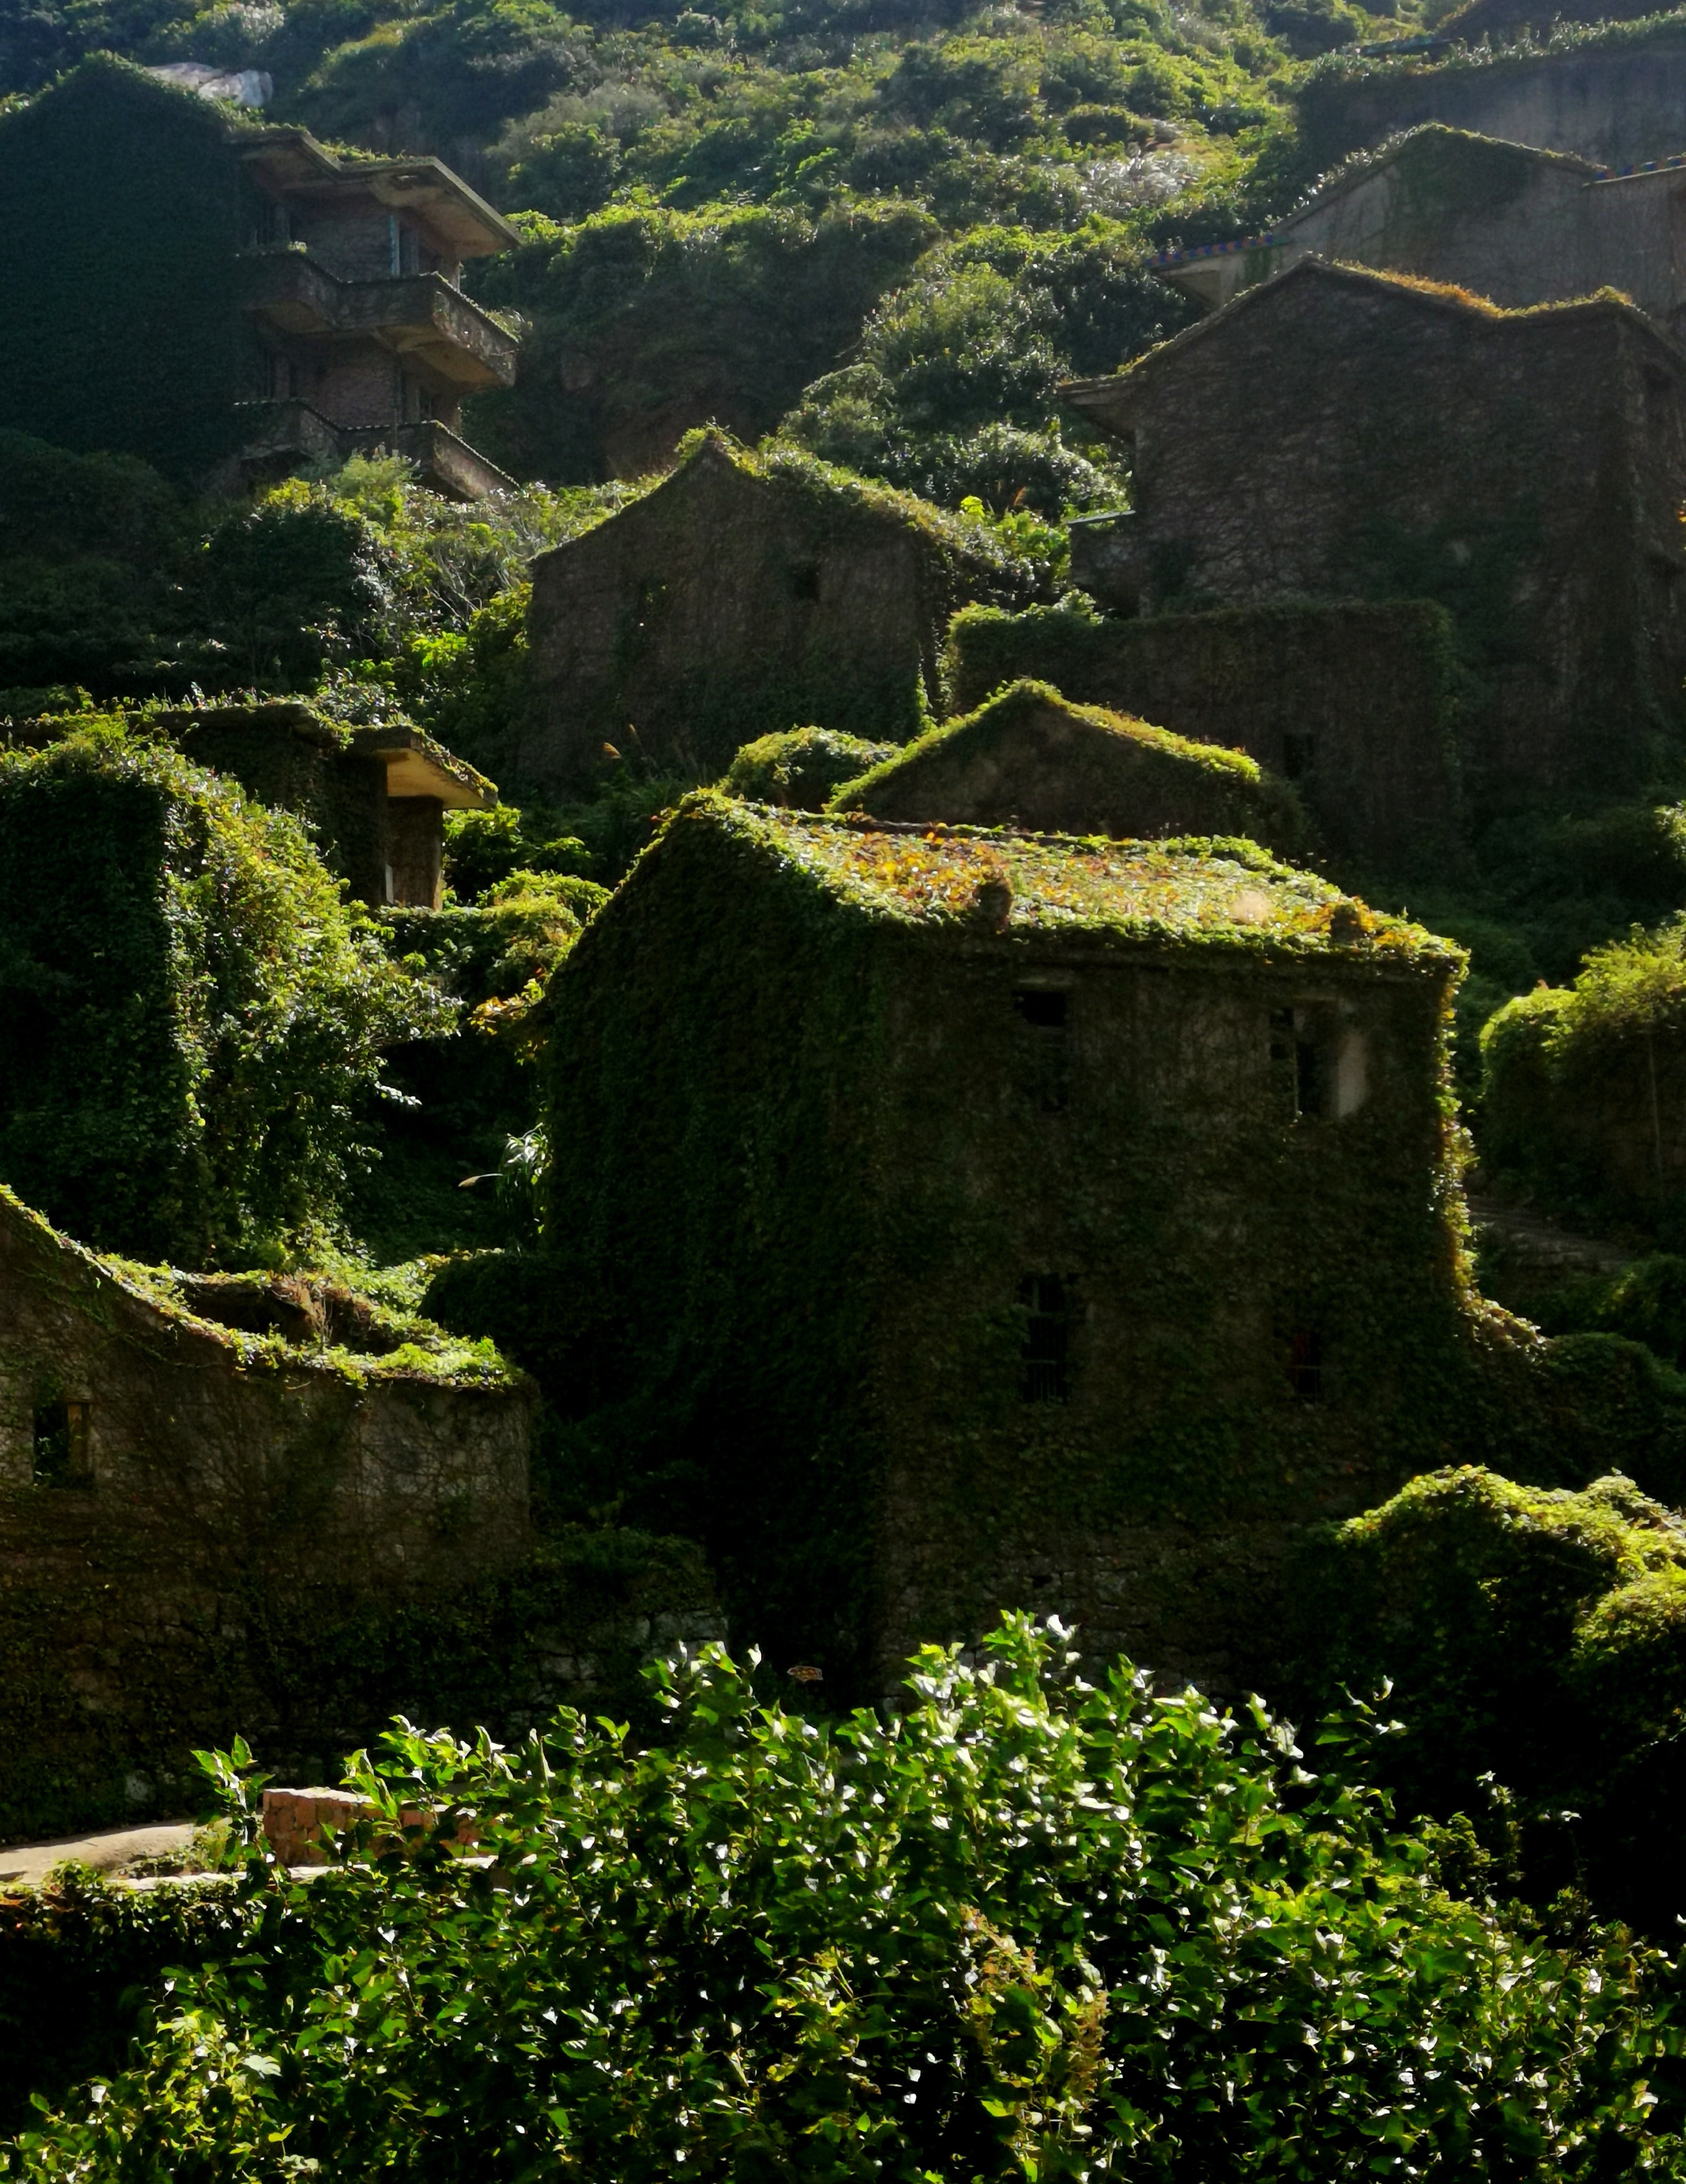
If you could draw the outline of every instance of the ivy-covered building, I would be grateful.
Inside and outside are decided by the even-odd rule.
[[[384,1055],[395,1045],[448,1029],[453,1012],[438,992],[391,958],[289,814],[249,802],[237,784],[107,724],[38,750],[0,753],[0,1178],[55,1222],[94,1247],[188,1266],[260,1262],[306,1246],[334,1227],[350,1177],[365,1165]]]
[[[1538,309],[1506,311],[1454,289],[1307,258],[1113,376],[1069,386],[1071,404],[1133,450],[1135,510],[1074,533],[1074,571],[1085,586],[1116,609],[1144,615],[1290,598],[1431,598],[1449,608],[1473,689],[1462,729],[1464,766],[1478,794],[1488,797],[1639,782],[1679,745],[1686,655],[1686,567],[1678,513],[1686,499],[1686,353],[1633,305],[1612,293]]]
[[[964,717],[935,727],[835,793],[831,808],[891,821],[953,822],[1031,831],[1147,838],[1180,834],[1244,836],[1288,854],[1306,846],[1305,819],[1291,788],[1270,777],[1244,753],[1186,738],[1096,707],[1073,705],[1047,683],[1017,682]]]
[[[1259,1671],[1285,1555],[1309,1523],[1367,1507],[1439,1453],[1457,1425],[1477,1319],[1464,1267],[1444,1026],[1460,952],[1241,844],[1087,841],[775,811],[708,793],[689,797],[551,981],[547,1070],[555,1278],[605,1401],[594,1433],[624,1437],[615,1476],[688,1479],[738,1636],[856,1689],[883,1689],[915,1637],[967,1637],[1015,1602],[1078,1618],[1091,1647],[1219,1681]]]
[[[792,451],[752,457],[712,432],[699,439],[662,484],[600,525],[534,560],[529,627],[536,691],[532,722],[520,741],[517,771],[546,787],[588,781],[616,753],[708,774],[721,772],[739,748],[767,734],[807,725],[895,741],[913,735],[941,706],[939,645],[952,612],[969,600],[1020,600],[1034,588],[1026,566],[1000,551],[987,534],[905,495],[870,486]]]
[[[1679,162],[1616,173],[1572,154],[1499,141],[1432,124],[1407,133],[1376,153],[1358,157],[1268,234],[1239,242],[1164,253],[1153,262],[1155,273],[1211,308],[1313,255],[1458,286],[1508,308],[1572,300],[1613,287],[1675,333],[1686,303],[1686,270],[1674,246],[1686,185]]]
[[[263,125],[107,56],[0,116],[0,406],[11,425],[58,446],[135,454],[182,481],[229,486],[382,447],[407,456],[435,490],[470,499],[510,482],[461,437],[464,397],[514,380],[516,338],[461,292],[462,263],[511,246],[514,230],[435,159],[377,159],[334,153],[301,129]]]
[[[157,722],[196,764],[232,776],[256,801],[294,812],[309,822],[324,860],[364,904],[437,910],[443,900],[444,812],[488,808],[498,802],[495,786],[412,724],[399,722],[354,728],[332,720],[308,704],[279,701],[247,705],[220,705],[157,715]]]

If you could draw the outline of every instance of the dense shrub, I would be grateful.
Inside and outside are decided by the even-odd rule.
[[[760,738],[740,749],[720,784],[731,794],[748,800],[798,809],[822,811],[837,788],[893,755],[897,747],[818,727],[802,727]]]
[[[1384,1772],[1412,1810],[1448,1814],[1482,1807],[1481,1778],[1493,1775],[1521,1802],[1527,1882],[1541,1898],[1577,1880],[1605,1908],[1666,1932],[1686,1898],[1672,1849],[1672,1816],[1686,1789],[1686,1524],[1616,1474],[1576,1492],[1520,1485],[1487,1470],[1467,1468],[1419,1477],[1384,1505],[1343,1525],[1304,1607],[1326,1690],[1390,1679],[1400,1730],[1382,1749]]]
[[[38,752],[0,753],[0,1170],[20,1195],[86,1242],[191,1266],[278,1251],[332,1226],[348,1174],[366,1156],[382,1050],[394,1039],[441,1028],[447,1005],[393,964],[288,816],[249,804],[237,787],[105,724]]]
[[[1483,1156],[1492,1167],[1569,1212],[1595,1218],[1637,1220],[1671,1236],[1680,1226],[1686,1189],[1686,916],[1649,933],[1639,929],[1591,951],[1572,986],[1538,989],[1511,1000],[1489,1020],[1482,1034],[1483,1071],[1480,1112]]]
[[[1510,1927],[1490,1906],[1449,1897],[1423,1845],[1390,1832],[1379,1800],[1308,1769],[1292,1731],[1255,1705],[1238,1721],[1118,1668],[1098,1690],[1076,1681],[1057,1638],[1013,1618],[975,1668],[933,1649],[917,1658],[907,1711],[824,1727],[770,1705],[716,1648],[656,1675],[675,1719],[673,1741],[640,1751],[621,1728],[566,1713],[516,1752],[399,1728],[346,1778],[379,1812],[354,1859],[301,1888],[253,1856],[245,1870],[249,1933],[238,1960],[180,1974],[131,2067],[25,2137],[6,2168],[28,2178],[268,2178],[314,2168],[342,2177],[866,2180],[1290,2178],[1325,2184],[1384,2175],[1516,2184],[1668,2171],[1680,2159],[1674,1968],[1608,1935],[1576,1947]],[[444,1808],[438,1835],[407,1850],[393,1840],[401,1803]],[[452,1857],[443,1840],[466,1819],[483,1863]],[[238,1764],[222,1763],[237,1821],[252,1797]]]

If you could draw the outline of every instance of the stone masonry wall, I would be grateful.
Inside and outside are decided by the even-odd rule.
[[[1678,738],[1686,649],[1686,585],[1677,511],[1686,499],[1686,356],[1624,305],[1600,304],[1500,315],[1387,278],[1308,263],[1248,295],[1120,377],[1113,415],[1134,439],[1136,506],[1108,553],[1110,595],[1147,612],[1293,596],[1432,596],[1450,608],[1482,696],[1466,724],[1465,763],[1478,788],[1503,793],[1638,780],[1654,765],[1657,738]],[[1097,417],[1108,414],[1104,382],[1077,392]]]
[[[1301,109],[1310,146],[1321,165],[1419,123],[1436,121],[1513,142],[1577,153],[1611,168],[1627,166],[1686,152],[1686,36],[1674,25],[1645,38],[1553,55],[1429,66],[1399,65],[1351,77],[1314,77],[1300,98]]]
[[[1106,705],[1198,740],[1241,748],[1275,774],[1291,777],[1329,848],[1388,872],[1455,859],[1460,826],[1449,623],[1442,609],[1421,602],[1385,605],[1267,607],[1133,619],[1090,619],[1036,610],[1016,616],[977,610],[956,617],[947,653],[952,703],[966,712],[1005,682],[1026,676],[1050,682],[1073,702]],[[1074,575],[1105,597],[1107,526],[1074,527]]]

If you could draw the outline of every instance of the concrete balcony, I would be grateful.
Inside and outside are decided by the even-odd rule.
[[[237,465],[250,478],[279,476],[305,464],[338,465],[353,454],[390,452],[415,465],[420,483],[433,491],[458,500],[475,501],[494,492],[514,489],[514,482],[446,427],[433,421],[355,428],[336,426],[301,399],[243,402],[235,407],[246,431]]]
[[[247,253],[243,255],[243,304],[248,312],[293,338],[374,339],[405,360],[414,360],[463,393],[513,383],[517,341],[437,272],[367,281],[342,281],[299,248]]]

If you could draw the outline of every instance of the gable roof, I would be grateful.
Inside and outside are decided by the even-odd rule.
[[[838,813],[864,812],[885,820],[949,822],[1137,838],[1171,834],[1247,835],[1285,849],[1304,846],[1306,827],[1292,791],[1266,777],[1253,759],[1238,751],[1195,741],[1101,707],[1073,705],[1047,683],[1023,678],[994,694],[973,713],[932,729],[836,792],[829,808]]]
[[[1611,288],[1583,298],[1506,309],[1463,289],[1410,276],[1328,260],[1314,253],[1275,278],[1244,290],[1219,310],[1136,359],[1120,372],[1103,377],[1061,382],[1061,398],[1088,415],[1104,430],[1127,434],[1133,428],[1135,403],[1196,343],[1225,338],[1242,313],[1277,310],[1305,284],[1316,284],[1336,305],[1344,298],[1382,298],[1406,308],[1449,314],[1465,322],[1473,334],[1552,332],[1582,319],[1607,317],[1627,322],[1664,354],[1673,369],[1686,369],[1686,350],[1627,297]]]
[[[682,441],[676,465],[648,491],[639,493],[594,525],[533,558],[533,568],[570,556],[611,527],[646,510],[679,504],[688,491],[711,480],[740,482],[750,490],[805,497],[832,518],[892,528],[918,538],[946,563],[989,571],[1012,593],[1032,588],[1024,562],[1008,554],[991,532],[913,496],[845,471],[794,447],[776,445],[751,452],[717,426],[710,426]]]

